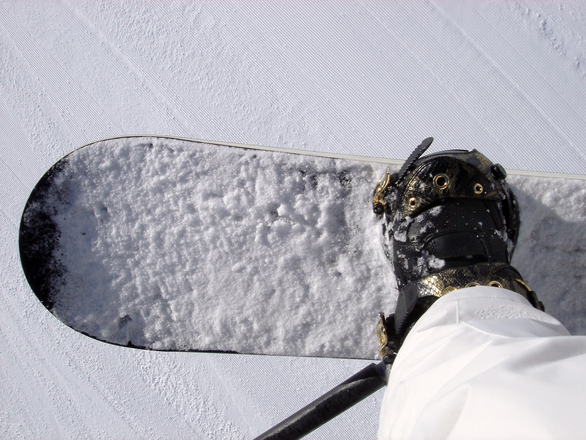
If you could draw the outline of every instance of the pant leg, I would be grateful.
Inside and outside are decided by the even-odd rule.
[[[559,321],[533,307],[520,295],[504,289],[481,286],[454,291],[439,300],[422,316],[408,336],[395,361],[381,407],[378,439],[559,439],[586,438],[586,336],[571,336]]]

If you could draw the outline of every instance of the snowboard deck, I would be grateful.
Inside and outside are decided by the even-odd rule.
[[[43,176],[31,194],[23,212],[19,240],[22,265],[31,288],[43,305],[66,325],[96,339],[118,345],[157,350],[236,352],[240,353],[376,359],[378,343],[375,332],[379,311],[393,312],[397,294],[392,272],[381,249],[381,225],[372,211],[372,191],[388,166],[398,170],[400,162],[351,157],[325,157],[311,153],[303,154],[175,138],[134,136],[102,140],[77,149],[60,160]],[[509,173],[508,181],[518,197],[521,210],[521,233],[513,262],[546,306],[546,311],[561,320],[572,333],[586,334],[584,287],[586,236],[585,221],[586,182],[579,176],[541,176]]]

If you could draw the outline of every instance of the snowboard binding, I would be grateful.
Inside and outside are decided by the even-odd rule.
[[[412,326],[436,300],[454,290],[481,285],[505,288],[521,294],[536,308],[543,310],[543,305],[510,262],[519,235],[520,219],[517,201],[506,181],[506,171],[501,165],[493,163],[477,151],[448,150],[421,157],[433,142],[433,138],[427,138],[413,152],[397,173],[386,172],[375,188],[373,195],[373,211],[383,222],[383,245],[386,257],[392,264],[399,292],[395,313],[387,318],[381,313],[377,330],[382,358],[390,364]]]

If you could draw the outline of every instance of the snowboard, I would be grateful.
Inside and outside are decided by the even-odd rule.
[[[379,312],[393,312],[397,294],[392,271],[381,248],[381,223],[372,210],[373,191],[388,167],[391,172],[398,170],[402,161],[354,157],[325,157],[315,153],[164,137],[133,136],[102,140],[76,149],[52,166],[33,189],[24,209],[20,226],[19,243],[22,266],[32,290],[43,305],[67,326],[94,338],[117,345],[156,350],[220,352],[377,359],[378,341],[375,332]],[[517,197],[521,208],[521,231],[513,262],[553,316],[561,320],[572,333],[586,335],[584,287],[586,236],[585,219],[586,183],[581,176],[559,176],[509,171],[508,181]]]

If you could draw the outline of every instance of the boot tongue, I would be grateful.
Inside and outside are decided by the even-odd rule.
[[[426,276],[451,268],[461,267],[484,262],[508,263],[507,243],[503,240],[504,226],[499,217],[495,218],[489,205],[494,202],[473,199],[469,200],[446,200],[443,205],[439,205],[418,214],[405,228],[405,233],[402,242],[395,239],[394,246],[397,256],[404,254],[405,258],[395,258],[395,274],[401,277],[399,283],[405,285]]]
[[[423,255],[427,255],[436,262],[428,271],[435,272],[434,268],[440,268],[458,267],[479,262],[487,262],[494,259],[503,262],[508,262],[504,247],[500,249],[500,239],[495,243],[492,239],[496,230],[503,228],[503,224],[495,221],[490,209],[487,209],[487,202],[479,200],[450,200],[441,205],[420,213],[412,224],[408,233],[409,239],[420,244]]]

